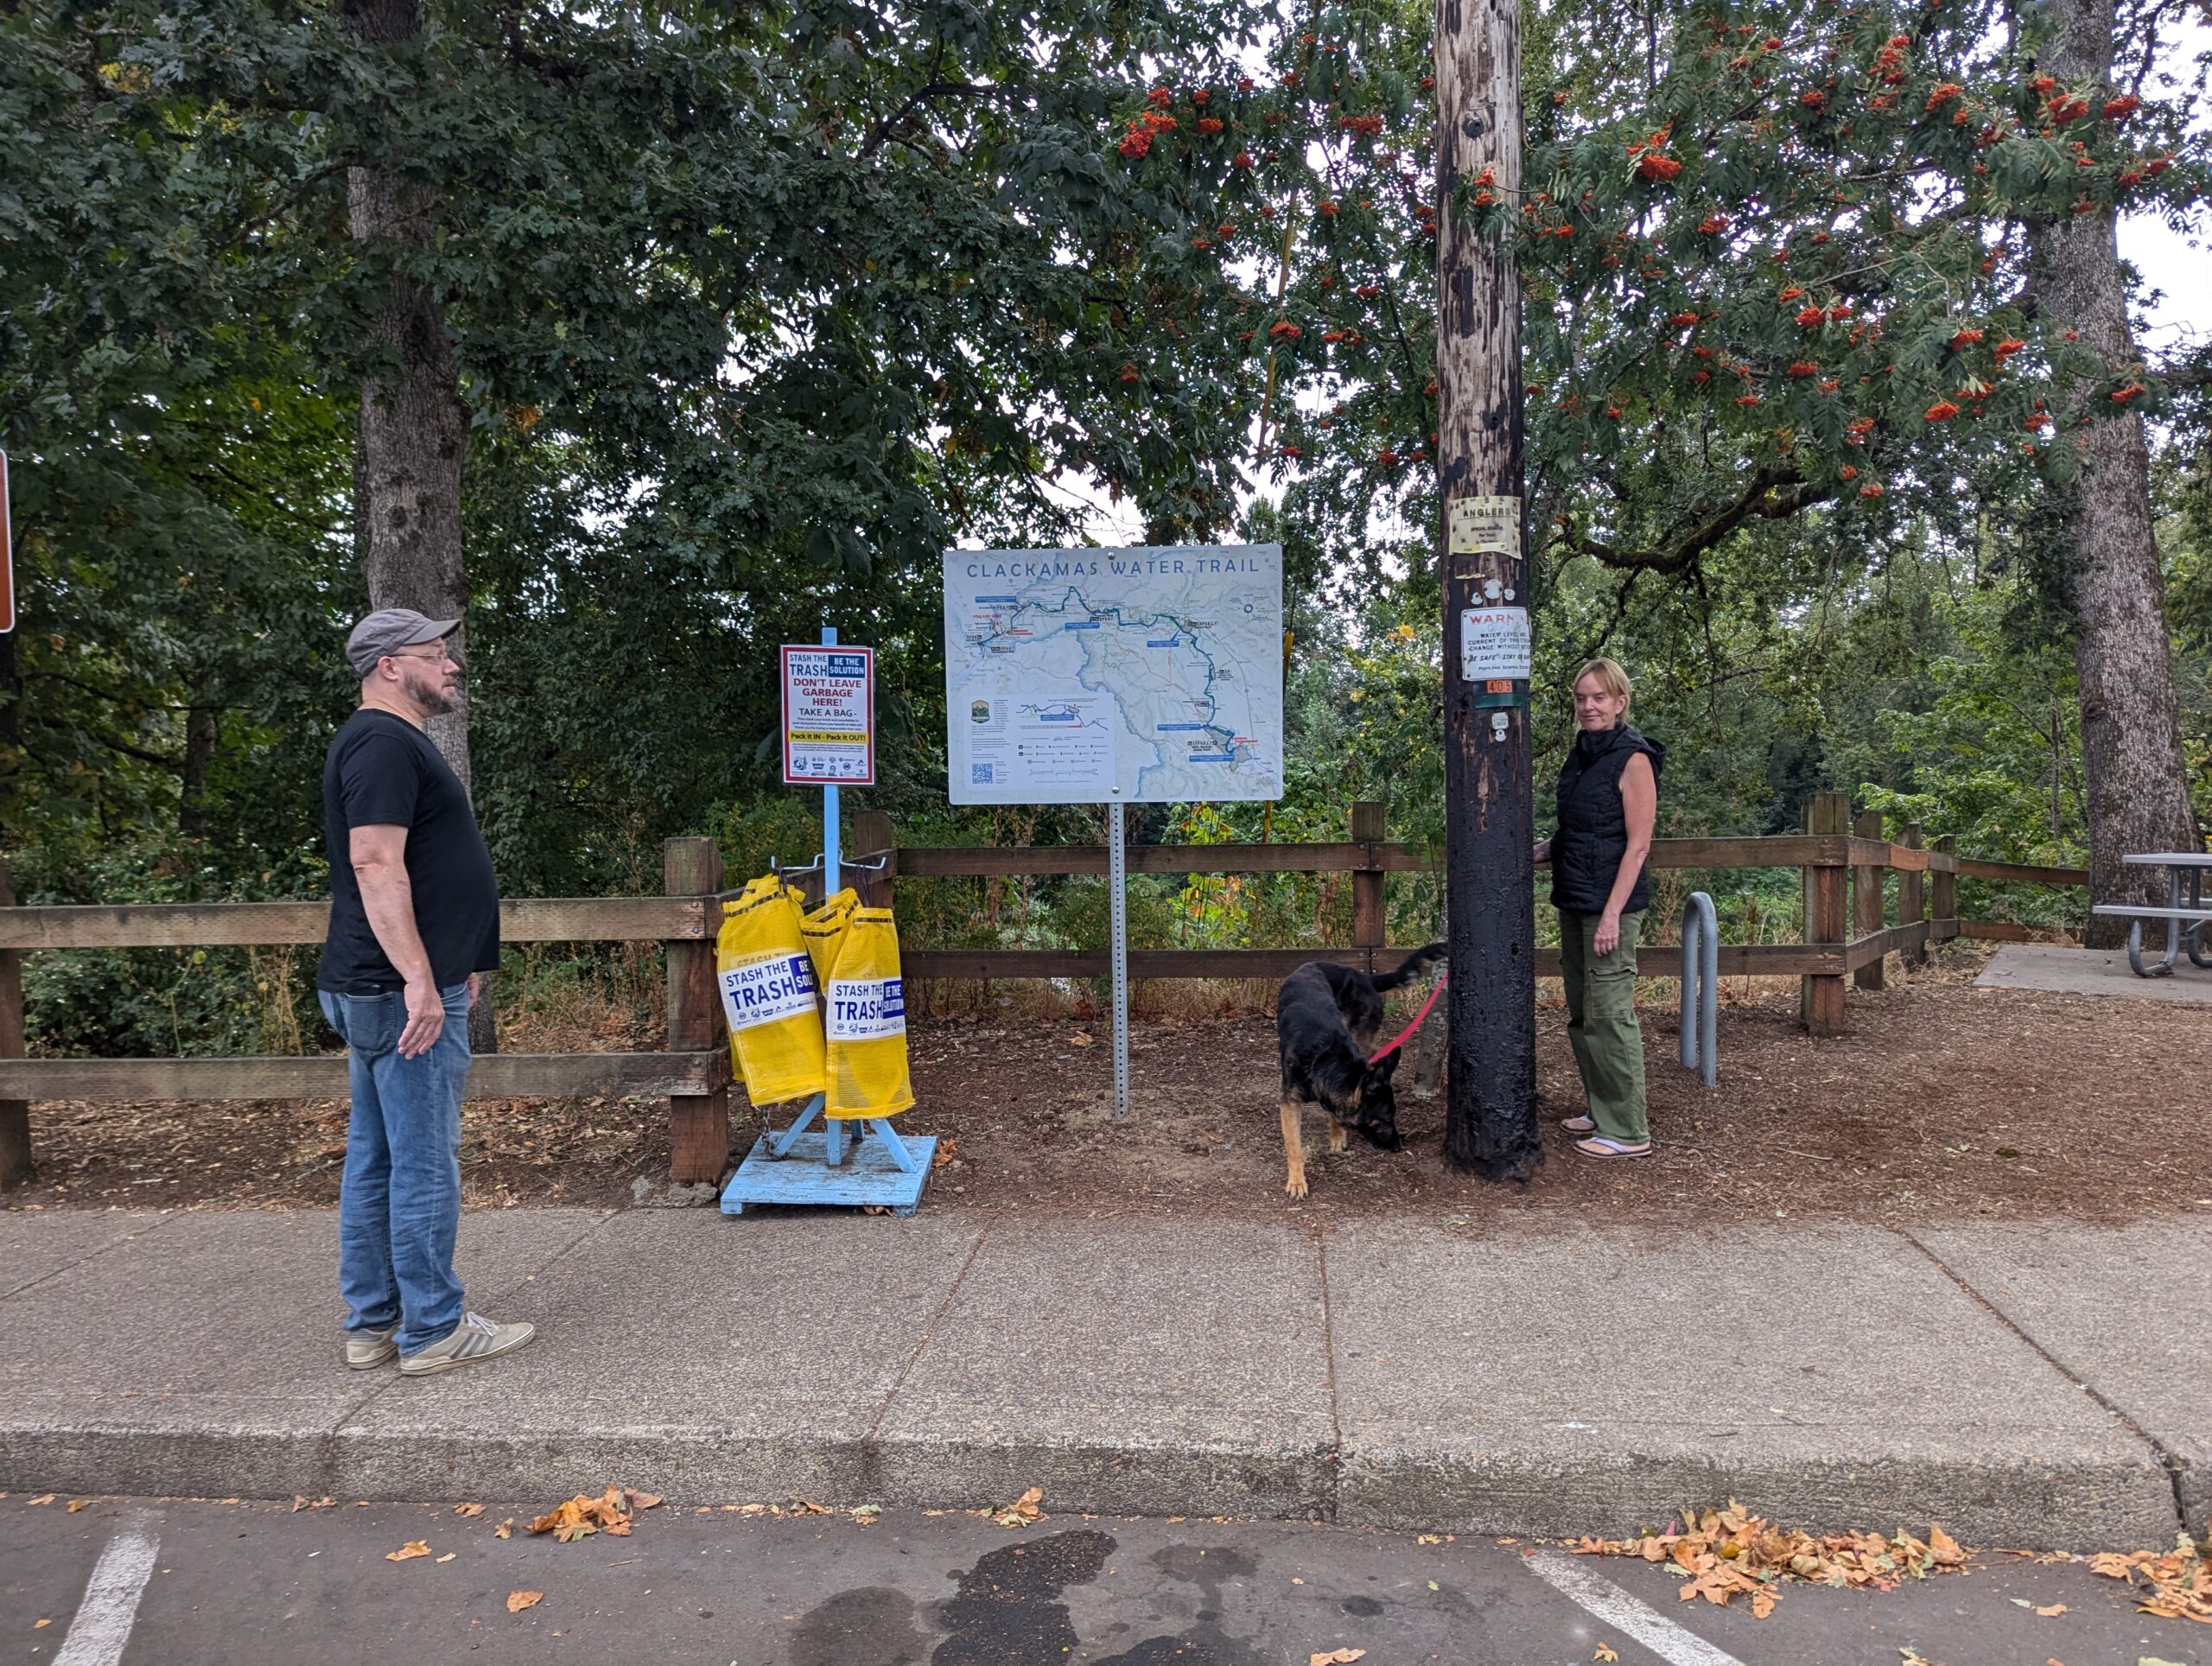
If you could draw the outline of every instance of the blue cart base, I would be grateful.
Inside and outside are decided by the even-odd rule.
[[[843,1160],[834,1168],[826,1163],[826,1135],[819,1130],[808,1130],[791,1141],[787,1156],[773,1155],[770,1135],[760,1136],[724,1190],[719,1205],[725,1214],[736,1216],[761,1205],[887,1207],[899,1216],[913,1216],[933,1165],[937,1138],[930,1135],[899,1135],[915,1166],[911,1172],[897,1166],[880,1138],[847,1140]]]

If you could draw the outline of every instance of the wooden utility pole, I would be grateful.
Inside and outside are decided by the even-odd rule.
[[[1449,1070],[1446,1150],[1453,1165],[1497,1179],[1527,1180],[1541,1160],[1535,1109],[1535,944],[1528,579],[1524,557],[1518,282],[1507,243],[1475,229],[1482,206],[1460,200],[1463,182],[1516,209],[1522,192],[1519,0],[1439,0],[1434,53],[1439,235],[1437,359],[1446,809]]]

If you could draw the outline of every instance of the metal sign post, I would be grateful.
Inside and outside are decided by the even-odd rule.
[[[7,459],[5,452],[0,450],[0,634],[10,633],[15,629],[16,612],[12,558],[12,530]]]
[[[1109,805],[1109,899],[1114,1111],[1116,1119],[1126,1118],[1129,1109],[1129,1085],[1125,834],[1124,804],[1117,796]]]

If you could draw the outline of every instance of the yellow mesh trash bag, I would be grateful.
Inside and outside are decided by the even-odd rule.
[[[826,1115],[840,1118],[881,1117],[904,1110],[914,1103],[909,1071],[903,987],[896,931],[890,909],[856,907],[850,914],[827,988],[828,1085]]]
[[[724,904],[724,919],[717,938],[717,978],[731,1039],[734,1064],[753,1104],[765,1106],[819,1092],[825,1087],[824,1037],[817,1002],[817,982],[803,941],[798,893],[772,874],[753,880],[735,900]]]
[[[818,989],[827,989],[849,918],[860,905],[857,890],[846,887],[803,917],[802,935]]]

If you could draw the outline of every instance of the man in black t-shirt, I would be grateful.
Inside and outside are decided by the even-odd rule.
[[[317,983],[323,1012],[348,1047],[352,1111],[340,1207],[340,1286],[347,1306],[344,1358],[352,1369],[371,1370],[397,1357],[404,1376],[428,1375],[495,1357],[529,1342],[533,1326],[496,1324],[467,1310],[453,1263],[460,1209],[460,1109],[470,1061],[467,1019],[481,973],[497,969],[499,946],[496,877],[462,783],[425,734],[426,719],[454,708],[461,671],[449,647],[458,620],[435,620],[408,609],[381,609],[353,627],[346,652],[361,681],[361,704],[331,742],[323,778],[325,828],[334,896]]]

